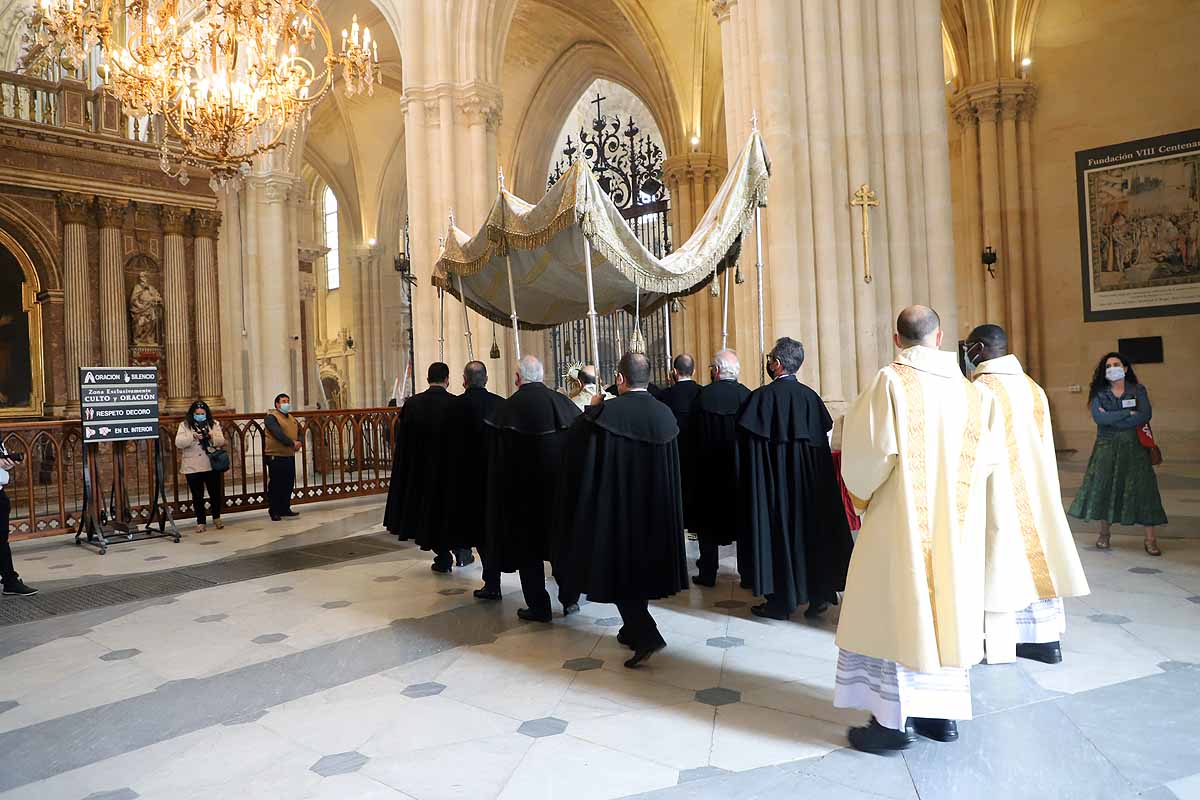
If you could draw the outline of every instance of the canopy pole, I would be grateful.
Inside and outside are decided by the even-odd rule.
[[[438,287],[439,313],[439,335],[438,339],[439,349],[439,361],[445,363],[445,357],[444,351],[445,337],[444,289]]]
[[[520,358],[522,354],[519,338],[519,323],[515,305],[515,298],[512,274],[511,269],[511,256],[506,253],[506,264],[508,291],[510,302],[510,308],[511,312],[510,317],[514,334],[514,341],[517,358]]]
[[[721,348],[723,350],[727,348],[728,329],[729,298],[729,269],[727,267],[724,273],[724,289],[723,306],[722,325]]]
[[[460,300],[462,306],[468,357],[468,361],[474,361],[473,342],[468,310],[465,300],[465,295],[463,289],[461,274],[456,274],[457,281]]]
[[[670,372],[670,367],[673,357],[671,337],[671,301],[669,300],[663,305],[664,323],[664,334],[667,357],[667,371]]]
[[[761,225],[761,208],[756,205],[755,212],[756,258],[757,286],[758,318],[758,336],[760,356],[759,360],[760,382],[765,384],[765,322],[763,276],[762,242]]]
[[[593,361],[599,370],[600,360],[598,345],[598,321],[595,306],[591,251],[590,244],[586,236],[583,236],[584,250],[584,259],[587,291],[588,295],[588,315],[590,326],[591,348]]]

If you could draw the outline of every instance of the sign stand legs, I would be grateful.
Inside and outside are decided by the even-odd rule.
[[[148,538],[169,537],[176,543],[180,542],[181,536],[174,521],[170,506],[166,497],[164,472],[160,440],[155,440],[154,447],[155,477],[150,514],[146,525],[144,539]],[[152,527],[156,522],[158,526],[156,530]]]

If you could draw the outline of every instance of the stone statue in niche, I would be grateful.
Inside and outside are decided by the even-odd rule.
[[[139,275],[138,281],[131,292],[129,300],[129,311],[132,323],[133,341],[134,346],[158,346],[163,310],[163,299],[161,293],[148,281],[148,272],[142,271]]]

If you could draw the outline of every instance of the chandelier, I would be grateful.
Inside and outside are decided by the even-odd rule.
[[[375,84],[381,82],[377,48],[367,28],[359,26],[355,14],[350,31],[342,30],[341,47],[335,52],[329,29],[314,0],[203,0],[185,8],[176,0],[129,0],[124,10],[129,33],[120,44],[114,32],[112,0],[41,0],[31,21],[33,47],[26,62],[56,58],[76,70],[98,44],[102,54],[100,72],[108,89],[134,117],[150,116],[156,121],[161,169],[187,183],[186,165],[209,170],[214,188],[245,174],[254,157],[280,146],[292,125],[306,123],[315,104],[325,95],[339,72],[346,96],[373,94]],[[306,56],[323,47],[323,62],[319,67]]]

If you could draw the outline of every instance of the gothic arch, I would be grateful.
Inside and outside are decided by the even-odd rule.
[[[0,197],[0,232],[7,232],[31,259],[37,274],[39,292],[62,290],[55,237],[46,227],[43,221],[28,210],[4,197]]]
[[[0,381],[10,381],[14,374],[23,375],[25,371],[15,369],[13,365],[29,361],[29,382],[26,388],[22,379],[20,404],[8,396],[6,383],[0,382],[0,418],[10,417],[42,416],[44,408],[45,396],[44,347],[41,299],[44,295],[38,271],[31,256],[15,237],[0,226],[0,249],[11,256],[21,274],[20,295],[6,293],[0,300],[0,328],[14,327],[13,332],[6,332],[0,342],[0,367],[3,371]],[[19,331],[20,318],[13,318],[4,325],[10,311],[27,315],[26,331]]]

